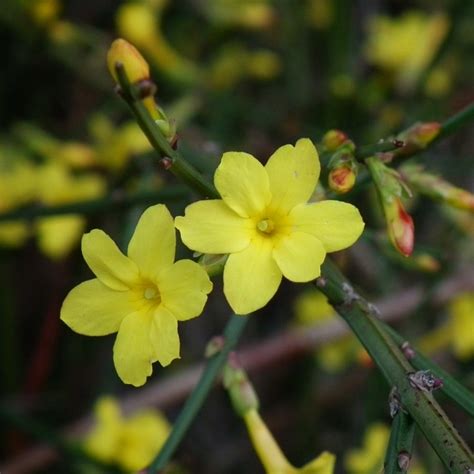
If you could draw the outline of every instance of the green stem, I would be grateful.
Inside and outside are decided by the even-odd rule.
[[[148,473],[155,473],[160,469],[164,468],[177,448],[203,404],[217,377],[226,363],[228,354],[232,351],[238,341],[240,336],[243,331],[248,320],[248,316],[233,315],[228,322],[223,334],[224,340],[224,344],[221,350],[214,355],[210,357],[198,383],[191,394],[188,398],[185,405],[180,413],[166,442],[157,456],[148,469]]]
[[[467,446],[430,392],[414,388],[410,383],[409,374],[415,371],[402,352],[388,334],[376,316],[377,312],[376,308],[357,294],[351,285],[327,257],[322,268],[322,277],[317,282],[318,287],[327,297],[336,310],[343,318],[364,346],[390,385],[398,390],[403,408],[410,414],[445,465],[452,473],[465,474],[474,464],[474,457]]]
[[[454,115],[443,122],[441,127],[441,131],[433,141],[433,143],[447,136],[452,134],[465,125],[474,121],[474,103],[471,103],[463,109]]]
[[[407,456],[410,460],[412,456],[413,445],[416,428],[416,425],[410,415],[406,414],[401,410],[395,416],[392,424],[392,428],[384,465],[384,474],[403,474],[407,471],[399,461],[401,456]]]
[[[445,371],[429,359],[410,346],[411,355],[409,361],[418,370],[429,370],[436,376],[443,380],[443,385],[441,389],[444,394],[456,402],[472,416],[474,416],[474,394],[471,392],[447,372]],[[396,343],[399,347],[408,342],[404,338],[388,325],[384,324],[385,329]]]
[[[358,161],[363,161],[364,159],[374,155],[378,153],[393,152],[399,149],[403,145],[400,141],[393,139],[386,139],[388,140],[383,140],[378,143],[357,147],[355,152],[355,156]]]
[[[166,188],[158,190],[148,191],[141,191],[133,194],[113,193],[103,198],[54,206],[29,206],[0,214],[0,222],[27,219],[25,220],[56,215],[81,214],[93,214],[108,210],[126,208],[138,204],[142,204],[176,200],[186,197],[188,193],[186,187],[175,186],[172,188]]]
[[[169,159],[169,164],[165,167],[186,183],[193,189],[200,194],[212,198],[219,198],[219,194],[213,185],[206,179],[192,166],[183,159],[177,150],[173,149],[169,142],[158,127],[141,101],[136,95],[133,90],[133,86],[129,82],[123,67],[116,67],[117,73],[120,86],[123,92],[123,96],[136,119],[138,124],[147,137],[151,144],[162,158]]]

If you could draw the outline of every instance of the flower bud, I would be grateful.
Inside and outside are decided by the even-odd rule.
[[[384,208],[387,221],[388,234],[392,243],[399,252],[406,257],[410,256],[413,251],[414,243],[414,224],[412,218],[406,211],[400,199],[396,198],[390,203],[385,203]]]
[[[116,83],[118,80],[116,69],[118,64],[123,65],[127,76],[131,84],[133,84],[148,79],[150,75],[149,65],[137,49],[130,43],[123,39],[119,38],[119,39],[114,40],[107,54],[107,62],[109,71]]]
[[[436,200],[444,202],[450,206],[473,211],[474,209],[474,195],[466,190],[457,187],[446,181],[441,177],[428,173],[420,166],[407,165],[402,168],[402,173],[406,180],[415,190]]]
[[[371,157],[365,160],[376,188],[385,216],[389,238],[396,249],[405,257],[411,255],[414,245],[414,224],[412,218],[406,211],[400,198],[404,194],[412,195],[398,172],[388,167],[378,157]]]
[[[236,354],[230,354],[228,362],[224,369],[223,379],[223,383],[229,394],[233,407],[237,414],[244,416],[249,410],[257,410],[259,406],[259,401],[256,393],[244,370],[241,368],[238,360]]]
[[[441,129],[441,124],[437,122],[428,122],[424,123],[417,123],[408,129],[399,134],[397,138],[405,142],[405,146],[400,149],[396,152],[396,156],[403,156],[410,155],[418,151],[425,149],[438,135]]]
[[[356,175],[351,166],[344,165],[331,170],[328,177],[328,182],[329,186],[333,191],[337,193],[342,194],[349,192],[353,187],[356,181]]]
[[[332,129],[325,133],[322,139],[322,143],[325,148],[329,151],[334,151],[340,146],[348,140],[348,136],[340,130],[336,129]]]

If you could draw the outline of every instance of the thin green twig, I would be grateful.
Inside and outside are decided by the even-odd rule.
[[[240,337],[248,320],[248,316],[233,315],[230,319],[223,333],[224,341],[222,349],[210,358],[200,378],[198,383],[188,398],[183,408],[174,424],[170,435],[158,455],[149,467],[148,472],[152,474],[165,467],[181,441],[204,402],[216,379],[223,367],[227,359],[228,354],[232,351]]]
[[[440,132],[437,136],[432,143],[439,141],[447,136],[451,135],[459,129],[468,124],[474,122],[474,102],[469,104],[459,112],[445,120],[442,124]]]
[[[384,474],[403,474],[407,472],[408,464],[412,456],[412,454],[416,425],[410,415],[407,414],[400,410],[393,419],[391,433],[384,463]]]
[[[387,324],[382,323],[396,344],[400,347],[405,345],[407,353],[409,353],[410,363],[418,370],[429,370],[443,381],[443,385],[441,391],[447,396],[456,402],[472,416],[474,416],[474,394],[471,392],[447,372],[429,359],[417,351],[416,349],[409,345],[407,340]]]
[[[322,268],[322,277],[317,282],[318,288],[327,296],[329,301],[343,318],[366,349],[383,374],[390,386],[396,389],[400,399],[402,408],[411,415],[422,432],[445,465],[454,474],[465,474],[474,464],[474,457],[470,450],[442,409],[437,403],[429,389],[423,389],[414,385],[410,377],[415,370],[398,346],[394,342],[377,317],[377,309],[358,294],[348,280],[344,277],[327,257]]]

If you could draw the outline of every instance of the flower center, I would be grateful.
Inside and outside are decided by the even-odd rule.
[[[160,300],[160,294],[156,286],[152,286],[154,287],[146,287],[144,290],[143,295],[146,300],[151,301],[158,303]]]
[[[268,218],[264,218],[257,223],[257,229],[261,232],[266,234],[270,234],[274,231],[275,225],[272,219]]]

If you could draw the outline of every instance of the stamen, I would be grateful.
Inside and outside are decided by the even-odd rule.
[[[271,219],[267,218],[260,220],[257,224],[257,229],[262,232],[269,234],[274,230],[274,223]]]
[[[158,288],[156,288],[149,287],[144,290],[144,295],[145,299],[149,300],[158,298],[159,297],[159,293],[157,289]]]

